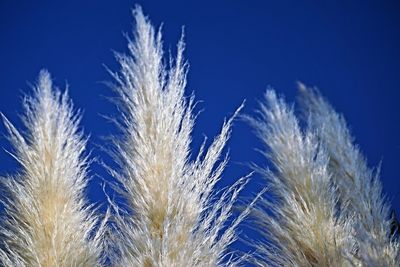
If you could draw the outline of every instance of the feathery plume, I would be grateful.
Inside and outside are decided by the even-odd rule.
[[[130,55],[116,55],[121,67],[121,72],[112,74],[118,83],[114,87],[119,96],[118,107],[123,111],[122,120],[118,122],[123,133],[123,138],[115,137],[115,156],[122,172],[112,172],[120,183],[120,191],[127,202],[128,212],[121,211],[114,205],[117,212],[115,220],[116,226],[115,244],[117,253],[112,260],[119,266],[216,266],[226,260],[230,266],[234,261],[227,252],[227,246],[235,240],[235,228],[248,212],[246,210],[227,227],[227,219],[231,216],[233,204],[239,192],[247,181],[246,177],[239,180],[217,198],[213,189],[227,163],[226,158],[217,164],[224,146],[230,135],[230,129],[234,116],[223,124],[221,132],[214,140],[206,151],[204,143],[196,159],[191,162],[190,155],[191,134],[194,122],[193,109],[193,96],[188,99],[184,97],[187,67],[183,59],[184,44],[181,38],[177,46],[177,55],[175,60],[170,60],[169,69],[163,63],[161,32],[156,32],[138,6],[134,11],[136,26],[134,34],[135,39],[128,44]]]
[[[261,103],[258,118],[246,117],[254,127],[257,134],[266,147],[264,154],[274,167],[274,171],[257,167],[258,171],[269,181],[269,189],[274,195],[274,199],[263,199],[260,203],[254,217],[261,233],[265,238],[264,242],[256,245],[258,256],[254,261],[256,265],[263,266],[267,265],[278,266],[348,266],[351,255],[352,243],[347,236],[351,236],[351,223],[340,216],[338,218],[335,209],[337,200],[328,169],[329,158],[324,148],[320,146],[313,130],[308,128],[304,133],[300,127],[292,108],[288,107],[282,99],[277,97],[274,91],[268,90],[265,96],[266,104]]]
[[[312,128],[317,129],[318,137],[329,153],[329,168],[337,185],[341,206],[341,212],[349,216],[354,216],[355,228],[358,250],[357,256],[365,266],[400,266],[400,243],[391,233],[392,218],[389,213],[390,208],[382,194],[382,187],[379,177],[379,171],[375,172],[368,167],[366,160],[356,145],[343,117],[336,112],[333,108],[320,94],[316,89],[308,88],[300,82],[299,87],[301,95],[300,101]]]
[[[101,231],[95,233],[94,229],[98,220],[84,199],[83,192],[87,182],[87,157],[83,155],[86,144],[86,140],[79,128],[80,116],[75,114],[71,103],[66,92],[62,94],[58,89],[54,89],[49,73],[44,70],[40,72],[38,84],[34,89],[34,96],[24,98],[25,115],[23,121],[27,129],[27,134],[23,135],[3,116],[4,122],[9,134],[9,138],[15,149],[13,156],[23,168],[15,177],[1,180],[2,189],[6,195],[2,200],[5,207],[5,211],[0,228],[0,261],[2,266],[41,266],[45,267],[64,266],[96,266],[100,265],[101,247]]]

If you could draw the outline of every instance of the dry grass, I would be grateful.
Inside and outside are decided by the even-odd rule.
[[[236,239],[234,229],[248,211],[244,212],[228,226],[227,221],[232,212],[232,206],[247,178],[240,179],[217,198],[213,189],[227,163],[227,158],[223,159],[218,163],[224,146],[229,137],[233,117],[224,123],[220,134],[216,137],[206,151],[204,144],[196,160],[190,161],[191,134],[194,123],[193,106],[194,96],[187,99],[184,95],[187,68],[182,55],[185,46],[182,40],[178,43],[176,57],[167,67],[163,62],[163,55],[160,32],[156,32],[139,7],[134,12],[136,23],[133,41],[129,40],[129,55],[117,55],[121,68],[120,72],[113,75],[117,83],[113,86],[119,97],[117,103],[118,107],[123,113],[122,119],[117,122],[123,134],[122,138],[115,136],[115,157],[120,166],[120,170],[111,172],[120,181],[119,190],[128,203],[128,209],[125,213],[114,205],[116,212],[115,244],[117,253],[112,258],[117,266],[213,266],[221,264],[224,259],[231,262],[226,265],[232,265],[235,260],[226,248]]]
[[[85,202],[83,192],[87,182],[87,158],[83,154],[86,144],[86,140],[78,128],[80,117],[75,115],[67,93],[62,94],[53,87],[48,71],[42,71],[39,76],[39,81],[35,89],[33,97],[26,97],[24,102],[25,112],[23,119],[28,132],[23,135],[3,116],[9,134],[9,138],[14,146],[15,151],[13,155],[21,166],[20,172],[13,177],[8,177],[1,180],[2,187],[6,191],[6,195],[3,199],[5,206],[5,212],[1,227],[1,238],[0,261],[3,266],[41,266],[45,267],[64,266],[98,266],[101,262],[101,230],[96,233],[94,229],[98,219],[89,206]]]

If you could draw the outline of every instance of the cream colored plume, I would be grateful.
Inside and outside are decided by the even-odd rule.
[[[216,266],[223,263],[231,266],[235,260],[227,248],[236,238],[234,228],[245,217],[246,211],[228,224],[234,202],[247,179],[241,178],[231,187],[216,194],[214,188],[227,162],[226,158],[217,163],[230,134],[230,129],[234,116],[223,124],[221,132],[206,150],[203,144],[198,157],[191,161],[190,149],[192,128],[194,124],[193,105],[193,96],[188,99],[184,96],[187,67],[183,60],[184,42],[180,41],[177,47],[177,55],[175,60],[170,59],[168,67],[164,62],[160,32],[156,32],[139,7],[134,10],[136,25],[133,41],[129,40],[129,55],[117,55],[121,68],[120,72],[113,74],[117,82],[114,88],[119,96],[118,108],[124,112],[119,123],[124,136],[114,136],[116,148],[115,155],[121,170],[113,172],[120,183],[120,190],[127,203],[127,212],[119,211],[115,219],[117,236],[115,238],[116,252],[112,259],[116,266],[183,266]]]
[[[0,261],[2,266],[18,267],[27,266],[55,267],[74,266],[98,266],[101,262],[101,229],[96,233],[95,228],[98,221],[91,208],[85,203],[84,190],[88,180],[87,171],[87,158],[84,154],[86,139],[79,128],[80,116],[75,114],[67,93],[62,93],[53,87],[49,73],[41,70],[38,83],[34,90],[34,96],[24,98],[25,115],[23,121],[27,130],[22,134],[4,117],[5,124],[15,151],[12,154],[21,166],[21,170],[13,177],[2,178],[1,185],[5,193],[3,200],[6,209],[2,219],[0,233]]]
[[[259,231],[266,239],[256,245],[257,252],[253,263],[260,266],[351,266],[353,261],[352,220],[337,213],[337,198],[328,168],[329,164],[329,157],[324,147],[320,145],[317,137],[312,127],[302,131],[291,107],[287,106],[283,99],[276,96],[275,92],[270,90],[265,94],[265,103],[261,104],[258,118],[248,118],[261,140],[265,145],[264,155],[273,165],[272,169],[258,168],[259,172],[267,179],[270,197],[265,198],[259,203],[259,207],[254,213],[255,222]]]
[[[343,117],[335,111],[331,105],[322,97],[316,89],[308,88],[304,84],[299,84],[301,96],[300,100],[311,127],[315,128],[319,139],[328,152],[329,158],[329,166],[334,182],[337,186],[341,207],[341,212],[354,219],[354,230],[356,234],[357,246],[356,256],[362,266],[378,266],[391,267],[400,266],[400,242],[391,235],[390,231],[391,227],[390,208],[382,193],[382,187],[378,171],[374,173],[367,165],[366,160],[356,145]]]

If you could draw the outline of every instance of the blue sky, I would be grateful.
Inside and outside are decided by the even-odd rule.
[[[76,107],[85,111],[82,124],[86,133],[91,135],[89,148],[94,156],[110,160],[95,146],[103,142],[101,138],[117,131],[101,115],[119,115],[114,107],[104,96],[112,96],[112,91],[102,83],[111,79],[104,66],[118,70],[112,51],[127,52],[124,33],[130,33],[133,25],[131,10],[136,3],[142,5],[144,11],[157,26],[163,22],[164,48],[173,51],[184,24],[187,48],[185,54],[190,66],[188,77],[187,95],[194,91],[197,100],[201,100],[197,110],[202,110],[193,133],[193,149],[197,149],[204,135],[212,138],[219,130],[224,118],[229,115],[246,99],[244,113],[252,114],[268,85],[272,86],[290,102],[296,98],[296,81],[300,80],[308,85],[317,86],[336,109],[345,116],[360,147],[368,159],[370,166],[376,166],[382,161],[382,179],[384,190],[396,211],[400,214],[400,182],[397,168],[400,163],[400,107],[399,103],[400,65],[400,5],[394,1],[192,1],[77,1],[23,1],[1,0],[0,5],[0,109],[11,121],[20,127],[21,99],[24,93],[30,92],[29,83],[34,83],[41,68],[47,68],[52,74],[56,84],[63,89],[66,83]],[[255,148],[262,147],[246,123],[238,121],[234,125],[232,138],[229,144],[230,162],[219,186],[229,185],[237,178],[249,172],[248,163],[266,164]],[[91,201],[103,203],[104,199],[98,176],[108,179],[107,173],[95,163],[91,168],[93,179],[88,190]],[[15,172],[18,164],[2,149],[0,155],[0,174]],[[261,178],[256,175],[244,193],[244,198],[260,190]],[[1,136],[0,146],[9,150],[9,143]],[[5,130],[1,124],[0,131],[3,137]]]

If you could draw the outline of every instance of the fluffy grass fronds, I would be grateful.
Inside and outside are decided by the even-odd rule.
[[[40,266],[44,267],[65,266],[98,266],[100,262],[102,237],[101,230],[96,233],[94,229],[98,220],[84,199],[83,192],[88,180],[87,173],[88,162],[84,152],[87,140],[79,129],[80,116],[75,114],[67,93],[61,94],[59,90],[54,88],[49,73],[41,70],[38,83],[34,90],[34,96],[24,98],[25,115],[23,121],[27,129],[26,134],[21,134],[4,116],[3,118],[15,151],[13,155],[22,168],[18,175],[1,180],[1,185],[6,194],[2,199],[5,209],[0,229],[0,261],[2,266]]]
[[[379,177],[379,172],[368,168],[367,162],[357,146],[356,146],[343,117],[336,112],[333,108],[319,93],[316,89],[308,88],[302,84],[299,84],[301,95],[300,100],[308,118],[311,127],[318,130],[318,137],[328,152],[329,156],[329,169],[333,176],[333,180],[337,185],[341,206],[341,212],[354,217],[356,235],[358,250],[357,254],[364,266],[400,266],[400,245],[399,240],[394,239],[390,232],[392,220],[389,213],[390,208],[382,194],[382,187]]]
[[[265,156],[274,166],[273,170],[260,168],[258,169],[269,182],[269,189],[275,197],[271,200],[266,198],[261,201],[255,215],[259,231],[265,238],[264,242],[256,245],[258,256],[254,261],[256,265],[263,266],[269,265],[276,266],[349,266],[352,254],[351,221],[336,213],[337,199],[334,187],[331,182],[331,177],[328,171],[329,159],[327,152],[319,143],[314,131],[310,128],[302,131],[291,107],[287,106],[283,99],[277,97],[274,91],[268,90],[265,95],[265,103],[261,103],[258,118],[248,118],[250,122],[255,128],[259,137],[266,147]]]
[[[229,138],[231,125],[235,115],[223,124],[221,132],[214,140],[206,151],[204,143],[195,161],[190,159],[191,134],[195,119],[193,113],[193,97],[186,99],[184,95],[187,67],[183,59],[184,44],[182,40],[177,44],[177,55],[175,60],[170,60],[168,67],[164,64],[160,31],[156,33],[149,21],[143,14],[139,6],[134,11],[136,26],[134,34],[134,41],[130,40],[128,44],[130,55],[116,55],[121,66],[121,72],[113,74],[117,83],[114,87],[119,96],[118,108],[123,112],[122,119],[118,122],[123,133],[123,138],[115,136],[115,156],[121,170],[113,173],[120,183],[120,192],[127,202],[128,207],[126,212],[116,208],[114,244],[117,252],[111,260],[118,266],[216,266],[226,261],[228,266],[234,263],[226,248],[236,239],[235,228],[248,212],[246,211],[228,225],[227,221],[231,216],[233,204],[248,178],[239,179],[233,186],[216,195],[213,189],[227,163],[227,157],[218,163],[224,146]]]

